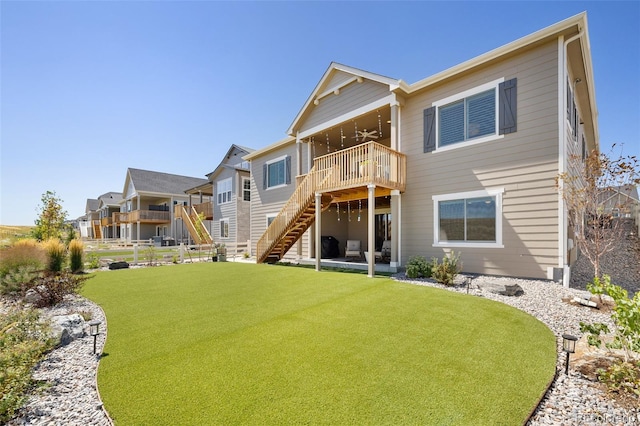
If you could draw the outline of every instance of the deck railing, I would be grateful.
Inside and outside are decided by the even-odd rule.
[[[351,188],[370,184],[374,184],[388,188],[404,191],[406,184],[406,155],[374,142],[368,142],[356,146],[319,157],[314,159],[314,168],[318,171],[332,169],[333,173],[314,190],[322,192]]]
[[[268,254],[287,232],[291,225],[314,199],[316,190],[331,174],[332,169],[317,170],[313,168],[308,174],[300,177],[297,181],[297,186],[293,194],[259,240],[258,240],[256,249],[258,257],[262,257]]]
[[[105,217],[100,219],[100,222],[102,226],[107,226],[112,225],[113,221],[111,217]]]
[[[205,202],[207,203],[194,204],[193,206],[198,214],[200,213],[204,214],[205,219],[212,219],[213,217],[213,206],[211,202]]]

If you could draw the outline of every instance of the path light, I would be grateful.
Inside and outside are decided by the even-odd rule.
[[[570,354],[575,352],[575,347],[577,339],[578,340],[575,336],[567,334],[563,334],[563,351],[567,353],[566,363],[565,370],[565,374],[568,375],[569,363]]]
[[[97,353],[96,352],[96,344],[97,336],[99,333],[99,327],[102,321],[94,320],[89,323],[90,329],[90,335],[92,335],[94,339],[93,346],[93,354]]]

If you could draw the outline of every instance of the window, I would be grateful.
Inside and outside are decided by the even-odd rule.
[[[274,221],[277,216],[277,214],[276,213],[266,214],[266,225],[267,227]]]
[[[500,138],[505,134],[516,132],[517,128],[517,79],[506,80],[502,78],[466,91],[434,102],[431,107],[424,110],[424,152],[429,152],[450,149]]]
[[[434,246],[465,247],[502,247],[502,189],[434,196]]]
[[[250,201],[251,197],[251,190],[250,179],[248,178],[243,177],[242,179],[243,197],[243,201]]]
[[[228,238],[229,236],[229,219],[221,219],[219,223],[220,223],[220,238]]]
[[[290,178],[291,174],[290,170],[291,166],[291,156],[284,156],[265,163],[263,167],[263,187],[264,189],[282,186],[290,183]]]
[[[231,202],[232,184],[232,178],[228,178],[217,182],[217,196],[218,204],[222,204],[226,203]]]
[[[472,96],[468,97],[439,108],[439,146],[445,146],[496,133],[496,103],[495,88]]]

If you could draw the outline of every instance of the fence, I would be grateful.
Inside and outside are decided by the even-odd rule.
[[[210,261],[214,255],[225,253],[226,261],[234,261],[250,257],[250,242],[220,245],[216,247],[211,245],[189,245],[181,244],[177,246],[157,246],[147,240],[127,243],[124,245],[119,241],[85,240],[85,252],[89,261],[96,260],[102,265],[106,265],[111,262],[118,261],[125,261],[134,265],[140,264],[175,263]]]

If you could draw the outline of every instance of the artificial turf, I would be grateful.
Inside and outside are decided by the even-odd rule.
[[[108,337],[98,372],[98,386],[107,410],[118,425],[291,424],[474,424],[522,424],[555,372],[555,339],[550,330],[536,319],[509,306],[476,297],[355,274],[316,271],[293,267],[231,263],[205,263],[97,273],[85,286],[82,293],[102,306],[107,315]]]

